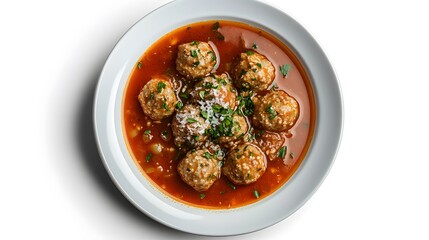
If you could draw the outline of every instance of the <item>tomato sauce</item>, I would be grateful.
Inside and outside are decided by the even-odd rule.
[[[124,137],[127,143],[129,151],[144,176],[165,194],[182,203],[198,207],[216,209],[225,209],[243,206],[260,200],[270,195],[288,181],[304,159],[310,144],[314,130],[315,120],[315,108],[313,92],[307,75],[298,59],[288,47],[269,34],[257,28],[241,23],[221,20],[201,22],[187,25],[172,31],[155,42],[141,57],[130,76],[124,92],[122,118]],[[176,168],[178,163],[183,156],[174,145],[171,127],[172,117],[158,121],[153,121],[144,114],[137,97],[140,91],[149,80],[156,76],[167,76],[176,88],[182,87],[181,77],[176,70],[175,61],[177,54],[177,45],[194,41],[210,41],[217,47],[219,54],[219,65],[215,73],[230,72],[235,58],[248,49],[252,49],[267,57],[276,69],[276,77],[273,83],[293,97],[298,101],[300,108],[300,115],[295,125],[287,132],[280,134],[284,138],[287,151],[284,159],[278,158],[267,163],[267,169],[263,176],[255,183],[243,186],[233,186],[223,174],[208,191],[202,193],[198,192],[181,180]],[[279,68],[283,64],[292,65],[289,73],[284,78]],[[160,144],[162,151],[158,154],[152,154],[153,144]],[[219,21],[219,28],[215,32],[212,25]],[[148,143],[148,131],[152,137]],[[259,196],[254,195],[256,189]]]

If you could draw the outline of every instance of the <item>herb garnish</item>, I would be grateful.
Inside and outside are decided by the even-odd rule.
[[[208,54],[211,54],[211,62],[215,61],[216,59],[216,58],[215,54],[211,51],[209,51]]]
[[[231,183],[230,182],[226,182],[228,183],[226,184],[234,190],[236,190],[237,187]]]
[[[258,47],[259,46],[255,43],[253,43],[252,47],[253,49],[257,49]]]
[[[139,61],[137,65],[138,69],[141,69],[142,67],[142,62]]]
[[[214,156],[208,152],[205,152],[204,155],[205,158],[209,159]]]
[[[258,199],[260,196],[259,192],[255,189],[253,192],[254,197]]]
[[[188,95],[185,93],[180,93],[179,96],[184,99],[188,99]]]
[[[274,109],[273,109],[271,104],[269,104],[269,105],[265,110],[265,112],[269,114],[269,119],[271,120],[275,118],[278,114]]]
[[[146,158],[146,162],[150,162],[151,158],[152,160],[153,154],[149,152],[146,156],[145,160]]]
[[[201,62],[197,61],[193,63],[194,68],[195,67],[199,65],[200,63]]]
[[[284,78],[285,77],[286,77],[291,68],[291,65],[287,64],[282,65],[280,66],[280,70]]]
[[[287,148],[288,147],[284,146],[282,147],[281,147],[277,154],[277,156],[281,158],[281,159],[285,159],[284,158],[286,154]]]
[[[201,116],[206,120],[207,120],[209,116],[208,117],[208,112],[206,111],[201,111]]]
[[[144,133],[145,135],[149,135],[151,132],[151,130],[145,130]]]
[[[204,199],[206,195],[206,194],[201,193],[200,195],[200,199]]]
[[[197,57],[197,51],[195,50],[190,50],[190,55],[195,58]]]
[[[203,91],[199,91],[199,96],[203,101],[204,99],[206,92],[202,90]]]
[[[164,99],[162,106],[162,108],[166,110],[166,111],[170,111],[170,110],[166,101]]]
[[[248,56],[253,55],[254,55],[254,52],[250,50],[246,50],[246,52]]]
[[[157,92],[160,93],[162,92],[162,88],[163,90],[166,86],[166,84],[164,82],[160,81],[157,86]]]
[[[188,118],[187,121],[189,123],[194,123],[198,122],[196,119],[192,118]]]
[[[218,40],[224,40],[225,38],[218,30],[220,26],[219,22],[215,22],[212,27],[212,31],[213,31],[215,35]]]
[[[180,108],[181,110],[183,106],[183,102],[179,101],[178,101],[176,105],[176,109],[180,110]]]

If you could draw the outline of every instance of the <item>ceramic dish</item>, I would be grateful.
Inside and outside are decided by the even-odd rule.
[[[121,39],[112,51],[103,68],[95,94],[94,111],[94,123],[96,139],[103,162],[111,178],[127,199],[148,216],[168,226],[179,230],[196,234],[216,236],[236,235],[256,231],[272,225],[286,218],[296,211],[312,196],[328,173],[333,163],[340,142],[343,119],[342,100],[338,81],[331,65],[321,48],[310,34],[297,22],[285,13],[260,1],[248,0],[226,0],[212,1],[190,0],[177,0],[155,10],[136,23]],[[208,210],[189,206],[175,201],[165,195],[150,183],[140,171],[129,153],[123,136],[121,120],[122,101],[125,85],[138,59],[150,45],[167,33],[179,27],[196,22],[215,19],[220,20],[231,20],[245,23],[267,31],[286,44],[294,51],[306,69],[311,81],[315,96],[317,116],[315,130],[311,146],[302,164],[289,181],[273,194],[253,204],[229,210]]]

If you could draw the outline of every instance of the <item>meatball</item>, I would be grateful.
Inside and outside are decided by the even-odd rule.
[[[185,105],[182,109],[178,111],[173,119],[172,125],[172,129],[176,146],[184,150],[201,146],[207,139],[207,137],[205,134],[206,130],[210,128],[210,123],[200,116],[201,112],[200,108],[194,105]]]
[[[176,60],[176,69],[183,75],[187,78],[190,79],[200,78],[208,75],[213,69],[216,63],[216,56],[211,46],[207,42],[203,42],[193,41],[193,42],[182,44],[178,46],[178,52]]]
[[[197,191],[207,191],[213,184],[216,180],[220,178],[221,168],[221,161],[213,157],[214,153],[211,153],[207,148],[203,148],[195,151],[189,151],[183,159],[179,163],[177,167],[178,172],[182,180]]]
[[[278,152],[283,145],[285,141],[283,137],[278,133],[261,130],[255,130],[258,132],[254,133],[255,138],[251,141],[256,144],[266,155],[269,160],[272,161],[278,158]]]
[[[220,136],[218,140],[221,145],[226,148],[231,148],[235,146],[242,141],[243,141],[245,135],[248,130],[248,126],[246,120],[243,116],[238,115],[234,115],[232,118],[232,126],[230,134],[227,135],[229,136]]]
[[[247,143],[239,146],[229,151],[227,158],[222,169],[222,173],[226,176],[235,184],[240,185],[244,185],[252,183],[258,180],[264,173],[267,167],[267,162],[264,154],[259,148],[252,144]]]
[[[205,105],[205,103],[209,103],[212,105],[219,105],[225,108],[235,109],[236,103],[236,91],[232,84],[230,79],[227,74],[217,75],[211,75],[204,78],[204,79],[197,83],[193,91],[190,93],[193,99],[193,101],[198,103],[201,105]]]
[[[144,113],[148,116],[153,120],[160,120],[167,117],[171,116],[174,112],[175,106],[178,101],[173,88],[171,84],[166,80],[158,78],[152,79],[143,87],[138,96],[138,99],[140,103]]]
[[[254,98],[254,105],[255,105],[253,117],[253,122],[256,127],[261,128],[267,130],[278,132],[287,130],[291,128],[295,123],[299,116],[299,106],[296,100],[283,91],[271,91],[263,96]]]
[[[255,92],[259,92],[268,88],[273,81],[275,77],[275,69],[270,61],[264,56],[258,53],[249,50],[245,53],[241,53],[240,58],[238,62],[235,66],[233,70],[234,82],[237,88],[243,91],[247,91],[251,90]]]

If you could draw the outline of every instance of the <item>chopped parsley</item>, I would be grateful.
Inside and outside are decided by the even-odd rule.
[[[208,117],[208,112],[206,111],[201,111],[201,116],[206,120],[207,120],[209,116]]]
[[[269,119],[271,120],[275,118],[278,114],[272,107],[271,103],[265,110],[265,112],[269,114]]]
[[[220,83],[225,86],[227,85],[227,81],[223,79],[218,79],[219,83]]]
[[[234,190],[236,190],[237,187],[231,183],[229,182],[227,182],[227,185]]]
[[[203,100],[205,96],[206,92],[202,90],[203,91],[199,91],[199,97]]]
[[[188,118],[187,121],[189,123],[194,123],[198,122],[196,119],[192,118]]]
[[[149,163],[153,156],[153,154],[149,152],[146,156],[145,160],[146,158],[146,162],[148,162]]]
[[[174,161],[177,161],[179,158],[181,154],[180,151],[177,151],[177,152],[174,158]]]
[[[215,54],[211,51],[209,51],[208,54],[211,54],[211,62],[215,61],[216,59],[216,58]]]
[[[201,62],[197,61],[193,63],[194,68],[195,67],[199,65],[200,63]]]
[[[284,158],[286,154],[287,148],[288,147],[284,146],[282,147],[281,147],[277,153],[277,156],[281,158],[281,159],[285,159]]]
[[[271,88],[271,90],[275,91],[279,89],[278,85],[274,83]]]
[[[258,47],[259,46],[255,43],[253,43],[252,47],[253,49],[257,49]]]
[[[190,45],[192,46],[197,45],[200,43],[197,41],[192,41]]]
[[[185,93],[180,93],[179,96],[184,99],[188,99],[188,95]]]
[[[218,30],[220,26],[219,22],[218,21],[214,23],[212,27],[212,31],[218,31]]]
[[[247,97],[240,96],[236,99],[239,100],[238,110],[239,108],[245,116],[249,116],[253,114],[254,110],[254,104],[251,98],[253,94],[251,92]]]
[[[212,27],[212,31],[214,32],[215,36],[218,40],[223,40],[226,38],[218,31],[220,26],[219,22],[215,22]]]
[[[254,197],[258,199],[260,197],[260,193],[255,189],[253,192]]]
[[[262,68],[262,64],[260,63],[256,63],[256,65],[260,68]]]
[[[240,76],[242,76],[246,74],[248,72],[245,70],[243,68],[240,74]]]
[[[180,110],[183,106],[183,102],[179,101],[178,101],[176,105],[176,109]]]
[[[196,58],[197,56],[197,51],[195,50],[190,50],[190,54],[192,58],[193,57]]]
[[[170,110],[166,101],[164,99],[162,106],[162,108],[166,110],[166,111],[170,111]]]
[[[157,86],[157,92],[159,93],[163,92],[162,91],[166,86],[166,84],[164,82],[160,81]]]
[[[151,134],[151,130],[146,130],[145,129],[144,134],[147,135]]]
[[[202,193],[200,195],[200,199],[204,199],[206,196],[206,194]]]
[[[254,52],[250,50],[247,50],[246,53],[248,56],[254,55]]]
[[[285,77],[286,77],[291,68],[291,65],[287,64],[282,65],[280,66],[280,70],[284,78]]]
[[[209,159],[214,156],[208,152],[205,152],[204,155],[205,158]]]
[[[142,67],[142,62],[139,61],[137,65],[138,69],[141,69]]]

